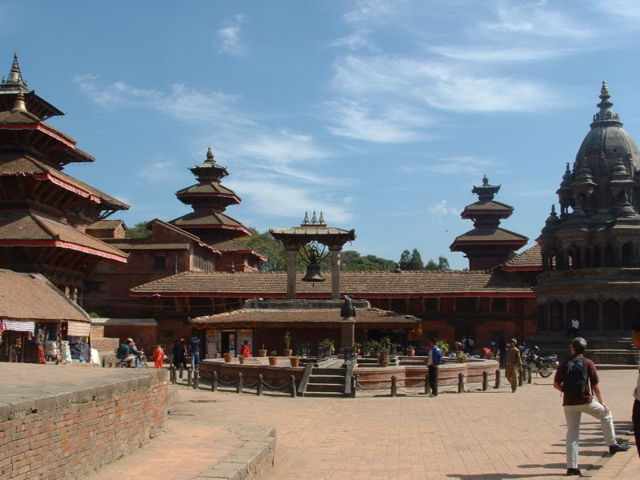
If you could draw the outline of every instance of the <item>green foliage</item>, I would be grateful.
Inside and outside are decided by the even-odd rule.
[[[284,339],[285,349],[290,350],[291,338],[289,331],[286,331],[283,338]]]
[[[372,255],[361,256],[359,252],[352,250],[348,250],[341,253],[341,262],[343,271],[384,271],[393,270],[395,263],[394,261],[382,258]]]
[[[439,269],[437,264],[431,259],[430,259],[427,264],[425,268],[427,270],[434,271]]]
[[[380,348],[382,351],[391,349],[392,345],[391,339],[388,337],[383,337],[379,342]]]
[[[431,259],[428,262],[425,268],[425,269],[434,271],[439,270],[449,270],[450,268],[449,263],[446,257],[442,256],[439,256],[438,261],[438,263]]]
[[[363,353],[370,356],[374,355],[380,351],[380,347],[379,343],[375,340],[370,340],[366,342],[365,343],[363,347]]]
[[[251,227],[252,236],[239,239],[244,242],[251,248],[267,258],[267,261],[261,262],[260,271],[265,272],[286,271],[287,266],[286,251],[282,243],[275,239],[268,231],[261,233]]]
[[[424,265],[421,256],[420,252],[415,247],[410,253],[409,250],[404,250],[401,255],[399,263],[401,270],[420,270],[424,268]]]
[[[274,357],[278,356],[277,355],[277,352],[275,350],[271,350],[273,351],[270,351],[269,356]]]
[[[135,224],[135,226],[126,230],[125,235],[126,238],[147,238],[151,236],[152,232],[147,227],[148,221],[142,221],[144,222],[139,222]]]
[[[333,353],[335,350],[335,340],[328,338],[324,338],[320,343],[329,347],[330,351]]]
[[[447,353],[448,353],[449,349],[450,349],[449,345],[447,341],[442,339],[436,341],[436,347],[437,345],[440,349],[443,355]]]

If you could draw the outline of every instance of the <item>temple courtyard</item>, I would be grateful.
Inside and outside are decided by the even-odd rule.
[[[277,436],[274,466],[262,467],[256,478],[267,480],[369,479],[435,479],[490,480],[565,477],[565,423],[559,394],[552,388],[552,378],[542,379],[534,376],[532,384],[525,384],[513,395],[506,386],[483,392],[470,385],[464,394],[455,393],[454,387],[443,388],[437,399],[401,392],[399,397],[391,398],[386,391],[359,392],[356,399],[295,398],[194,390],[183,385],[169,386],[172,399],[166,433],[153,439],[148,445],[91,475],[93,480],[109,480],[124,475],[137,479],[167,478],[182,480],[223,477],[199,475],[207,466],[247,442],[247,434],[262,438],[274,427]],[[583,417],[580,460],[584,475],[596,479],[637,480],[640,464],[635,449],[612,456],[606,453],[598,423],[589,417]],[[633,387],[638,373],[634,370],[605,370],[600,372],[604,399],[613,411],[618,438],[633,440],[630,419]]]

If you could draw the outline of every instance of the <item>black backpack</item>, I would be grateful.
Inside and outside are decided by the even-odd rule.
[[[572,357],[567,362],[565,369],[565,374],[562,386],[565,393],[575,394],[579,395],[584,394],[588,394],[588,372],[583,358]]]

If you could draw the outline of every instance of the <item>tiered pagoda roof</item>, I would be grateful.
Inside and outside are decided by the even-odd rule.
[[[516,250],[526,245],[528,238],[517,233],[499,227],[501,219],[509,218],[513,211],[513,207],[494,200],[494,196],[500,190],[500,185],[490,185],[487,177],[483,176],[483,185],[472,188],[472,193],[477,194],[480,200],[467,206],[461,214],[462,218],[474,220],[474,228],[456,238],[450,247],[450,251],[460,251],[465,253],[469,261],[471,269],[482,269],[494,267],[510,259]]]
[[[29,90],[23,78],[17,59],[14,55],[9,76],[0,83],[0,266],[23,271],[37,271],[49,276],[56,285],[81,287],[83,277],[95,264],[103,261],[126,262],[127,254],[84,233],[86,226],[119,210],[129,209],[126,204],[62,172],[65,165],[75,162],[93,162],[94,158],[77,148],[75,140],[45,122],[47,118],[62,115],[61,111]]]
[[[254,265],[267,259],[244,244],[234,239],[250,236],[252,232],[240,222],[224,213],[228,206],[239,204],[241,200],[234,191],[221,184],[222,179],[228,175],[227,169],[216,162],[210,146],[206,154],[206,159],[201,163],[190,168],[198,183],[178,191],[176,195],[179,200],[193,208],[192,212],[170,221],[176,226],[192,233],[223,254],[222,261],[218,262],[219,268],[226,270],[235,270],[237,261],[237,268],[244,268],[255,269]]]

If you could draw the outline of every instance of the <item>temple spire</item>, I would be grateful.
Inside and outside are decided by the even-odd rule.
[[[26,91],[27,85],[22,76],[21,70],[19,64],[17,54],[14,54],[12,63],[9,74],[6,80],[2,81],[3,85],[19,86],[22,90]]]
[[[601,102],[597,104],[599,112],[594,115],[593,119],[592,128],[597,124],[600,124],[604,122],[609,122],[621,126],[619,115],[610,108],[614,105],[610,100],[611,96],[609,92],[607,83],[603,80],[599,97]]]

